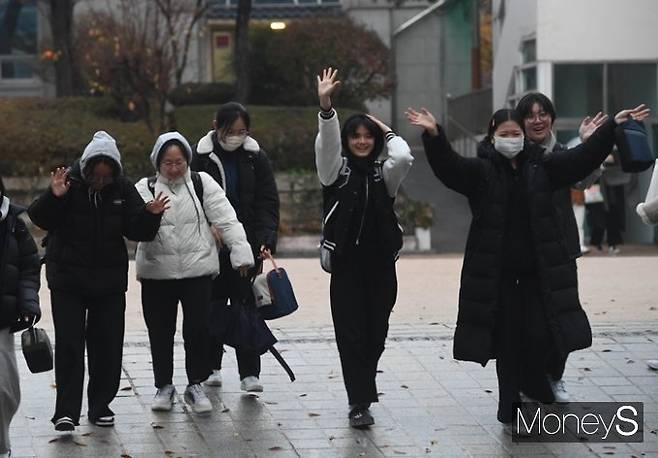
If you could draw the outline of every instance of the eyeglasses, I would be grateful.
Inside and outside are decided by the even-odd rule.
[[[170,168],[175,167],[177,168],[187,164],[187,162],[183,160],[178,160],[180,161],[164,161],[160,164],[166,168]]]
[[[525,117],[525,120],[530,121],[534,121],[536,118],[540,121],[546,121],[550,116],[550,114],[544,111],[540,111],[542,112],[535,113],[531,113]]]

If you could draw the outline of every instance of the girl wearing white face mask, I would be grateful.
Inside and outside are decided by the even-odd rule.
[[[278,194],[273,172],[268,158],[255,139],[249,136],[250,115],[240,103],[230,102],[220,106],[213,122],[214,129],[201,138],[196,146],[191,165],[192,170],[209,173],[224,190],[246,232],[254,257],[266,251],[273,253],[276,249],[279,214]],[[224,267],[229,264],[229,252],[220,246],[220,274],[213,282],[213,301],[210,319],[211,331],[219,328],[218,323],[229,300],[236,304],[241,298],[240,283],[234,272]],[[235,349],[242,390],[252,392],[264,391],[260,380],[260,355],[243,349]],[[223,349],[221,338],[213,335],[209,347],[213,372],[205,383],[211,386],[220,386]]]
[[[601,164],[613,147],[615,126],[631,117],[640,121],[649,115],[649,110],[642,105],[632,110],[624,110],[602,125],[582,144],[572,149],[545,155],[542,146],[524,142],[523,119],[515,110],[498,110],[490,119],[487,137],[479,144],[477,158],[464,158],[453,150],[443,131],[429,111],[409,109],[406,114],[411,124],[424,128],[423,139],[428,161],[435,175],[448,187],[468,197],[473,217],[466,247],[459,300],[459,311],[454,340],[454,357],[459,360],[472,361],[485,365],[491,359],[495,359],[499,386],[498,421],[511,426],[516,417],[514,403],[520,401],[521,392],[534,399],[544,402],[554,402],[554,396],[545,374],[556,358],[565,358],[568,353],[591,346],[591,331],[588,320],[578,298],[576,271],[571,261],[552,201],[553,192],[583,179]]]

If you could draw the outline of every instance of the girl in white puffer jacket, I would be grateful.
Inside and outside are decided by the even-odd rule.
[[[184,398],[196,413],[209,412],[212,408],[200,385],[211,372],[208,355],[209,337],[207,326],[213,279],[219,272],[219,260],[211,225],[220,232],[223,241],[231,250],[230,257],[232,266],[244,276],[255,261],[243,228],[222,189],[207,173],[199,172],[196,187],[189,166],[192,156],[190,145],[179,132],[170,132],[159,136],[149,157],[157,171],[155,181],[144,178],[137,183],[136,188],[146,202],[162,195],[169,199],[169,206],[166,210],[155,241],[138,243],[136,258],[137,276],[142,285],[142,303],[144,316],[149,334],[157,394],[152,405],[153,410],[171,410],[175,393],[173,382],[173,348],[178,302],[183,306],[183,332],[188,382]],[[197,196],[197,192],[202,192],[202,200]]]

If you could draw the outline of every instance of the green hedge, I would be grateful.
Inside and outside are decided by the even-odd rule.
[[[116,138],[121,152],[126,173],[133,178],[152,174],[153,170],[148,160],[155,139],[142,122],[124,123],[112,116],[112,102],[102,98],[69,98],[65,99],[0,99],[0,172],[6,176],[22,176],[45,175],[54,167],[61,164],[68,164],[79,157],[95,131],[105,130]],[[252,122],[251,130],[253,135],[270,156],[276,170],[314,170],[313,146],[317,128],[317,107],[279,107],[249,106]],[[175,111],[178,129],[194,145],[211,127],[217,105],[196,105],[179,107]],[[342,114],[343,118],[351,113],[344,110]]]

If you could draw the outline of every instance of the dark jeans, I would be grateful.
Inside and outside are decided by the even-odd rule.
[[[211,372],[208,362],[209,333],[207,323],[209,312],[212,281],[210,276],[173,280],[142,280],[142,303],[144,316],[149,335],[155,381],[155,385],[158,389],[173,382],[173,360],[174,338],[176,331],[178,305],[180,301],[183,311],[183,334],[185,353],[185,365],[189,384],[202,383]]]
[[[552,338],[549,331],[540,292],[539,280],[536,274],[518,276],[503,274],[501,281],[501,291],[495,338],[496,346],[496,366],[499,388],[498,421],[505,423],[513,422],[515,415],[514,403],[520,402],[520,391],[532,398],[544,402],[554,402],[553,391],[548,383],[547,374],[559,369],[559,363],[553,352]]]
[[[220,329],[226,307],[229,301],[233,304],[240,303],[242,293],[240,286],[244,280],[240,278],[239,273],[232,268],[228,254],[223,252],[220,256],[220,275],[213,280],[210,320],[211,327]],[[251,352],[237,348],[236,353],[239,375],[241,380],[248,376],[259,377],[261,366],[259,353]],[[209,350],[212,369],[221,369],[224,349],[221,337],[211,330],[210,335],[210,345]]]
[[[64,416],[70,417],[78,424],[81,410],[85,365],[84,359],[86,342],[89,371],[89,378],[87,390],[88,400],[88,416],[91,421],[102,416],[114,415],[108,406],[115,397],[119,387],[121,372],[125,317],[125,293],[101,296],[91,296],[72,292],[51,290],[51,301],[55,332],[55,373],[57,389],[56,407],[52,422]]]
[[[388,331],[388,321],[397,296],[397,280],[394,262],[378,262],[367,256],[352,255],[346,258],[333,260],[330,288],[331,310],[344,381],[350,405],[373,403],[378,401],[376,382],[377,365],[385,347],[385,341]]]

